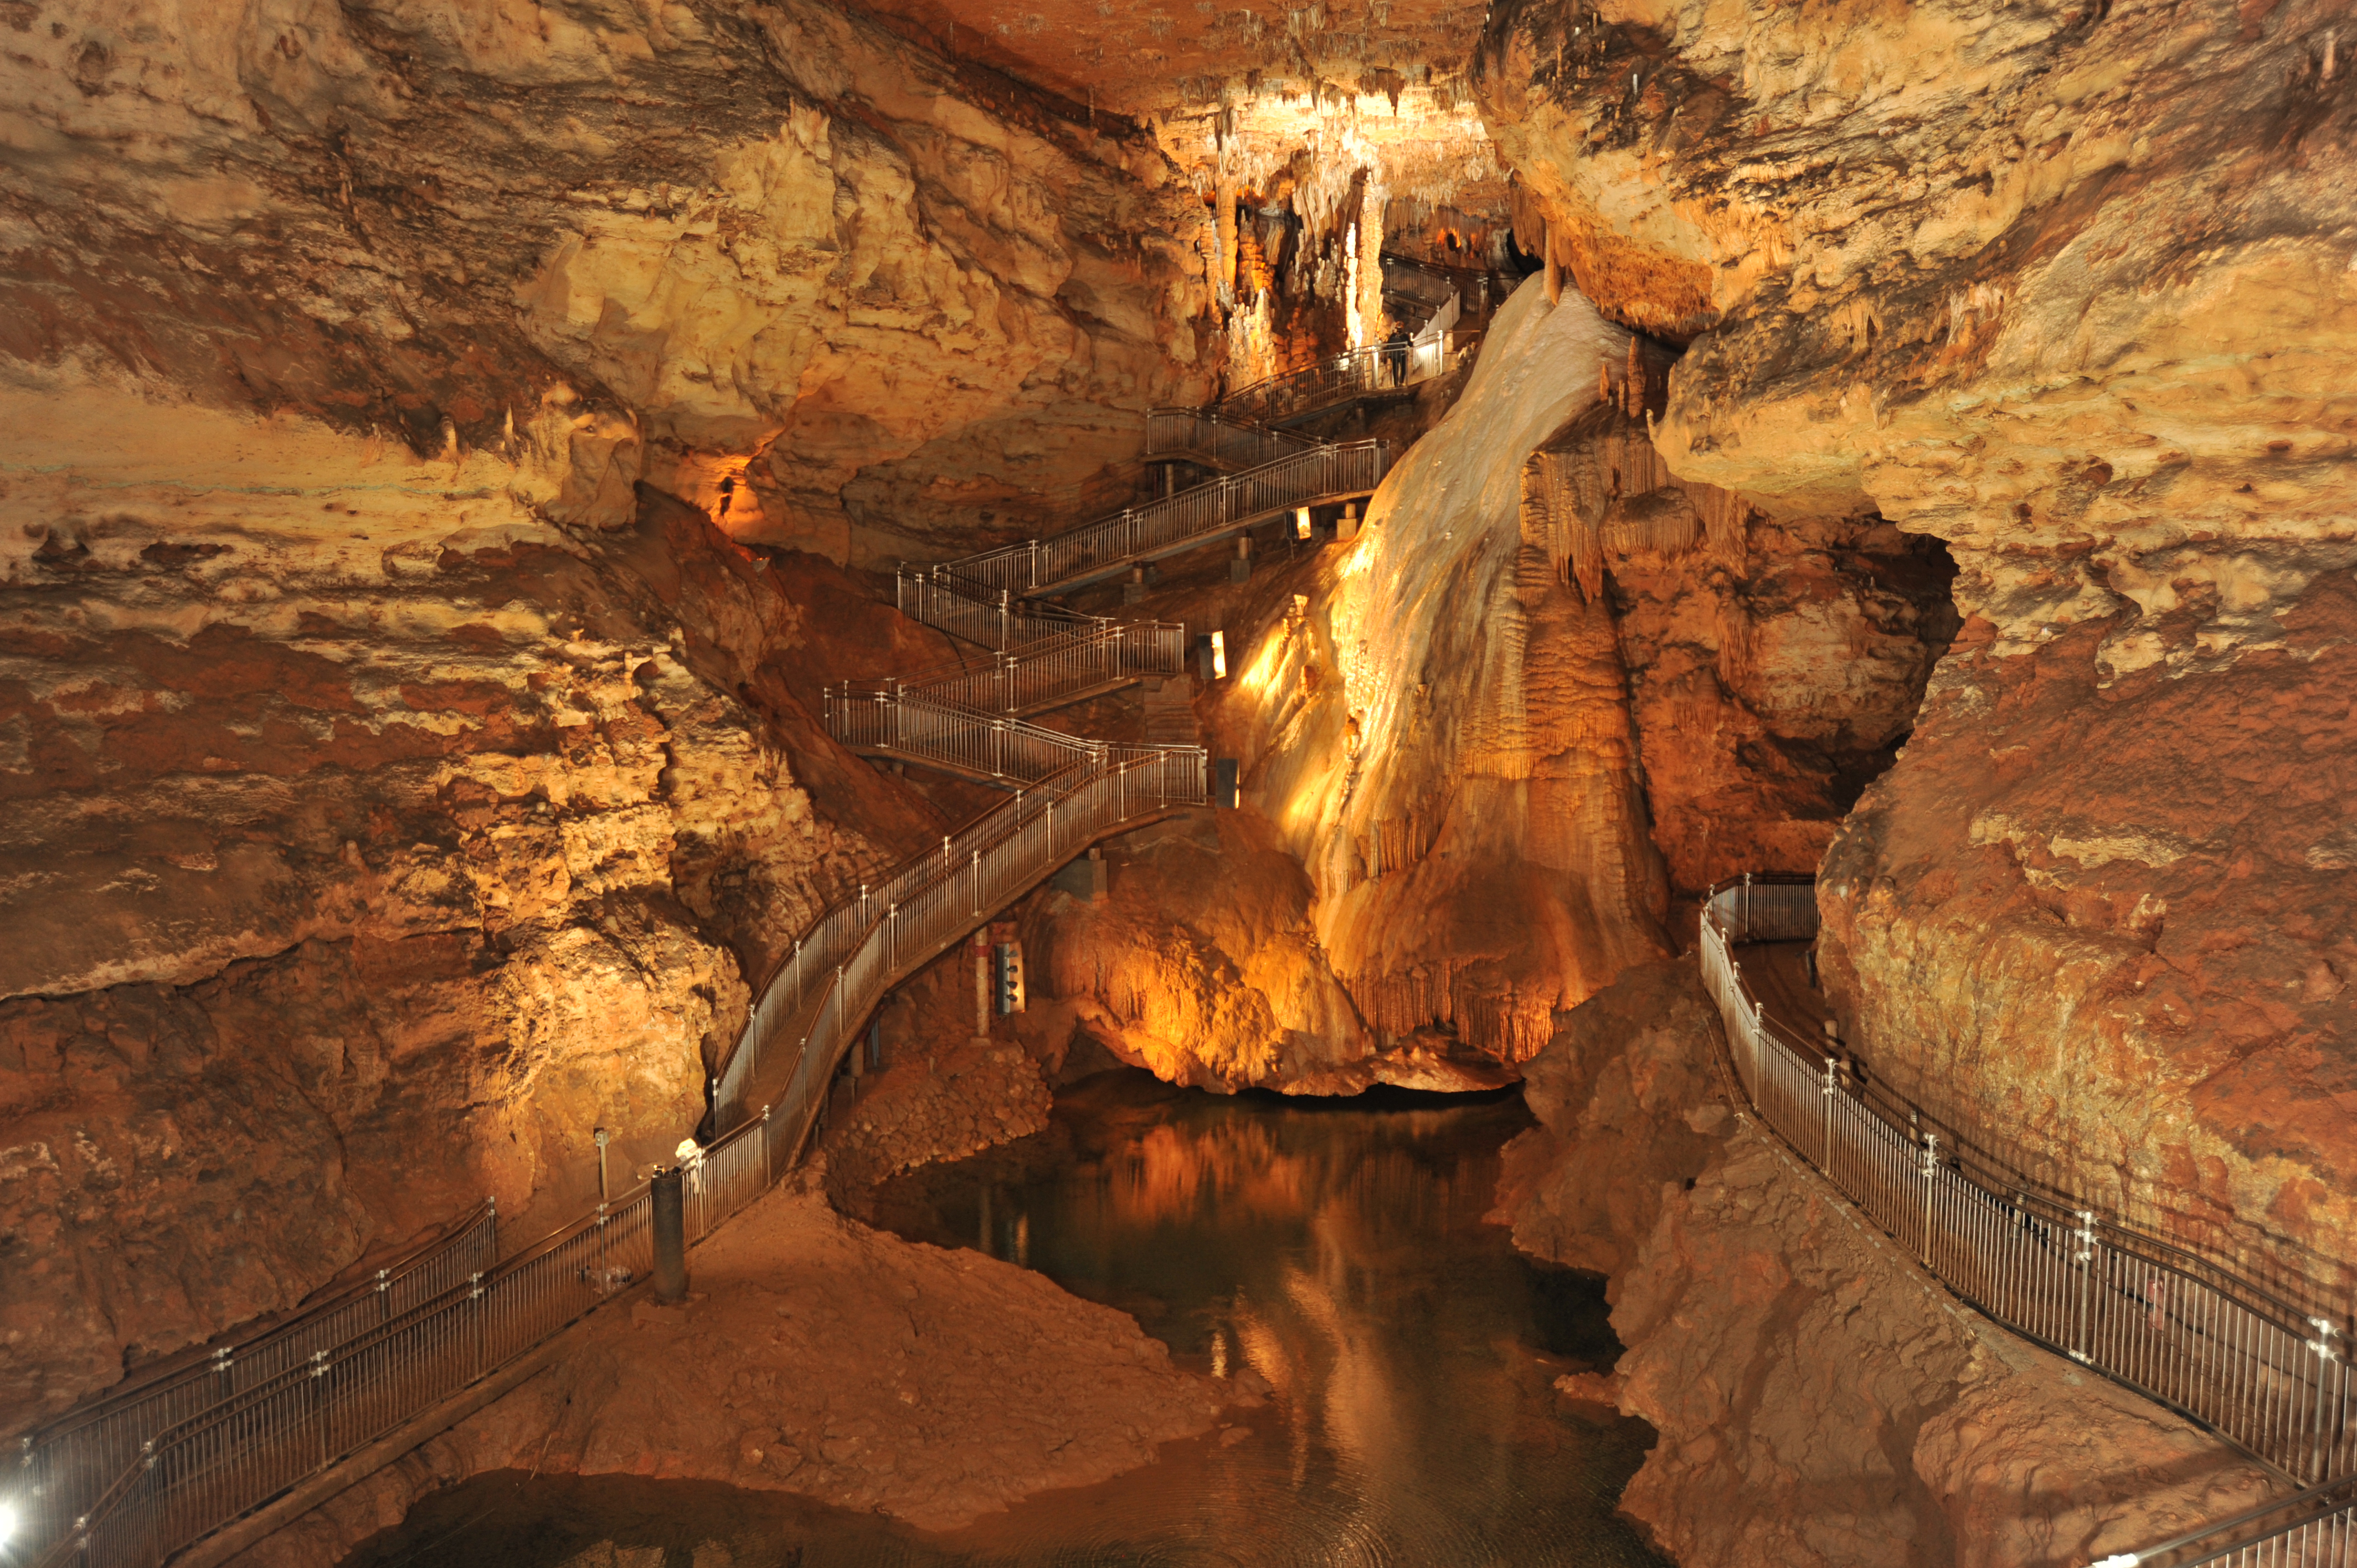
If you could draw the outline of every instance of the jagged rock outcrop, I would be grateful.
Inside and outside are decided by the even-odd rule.
[[[2010,1337],[1947,1295],[1765,1130],[1728,1103],[1711,1010],[1691,959],[1641,968],[1564,1017],[1554,1041],[1525,1069],[1540,1125],[1509,1144],[1499,1213],[1525,1250],[1574,1266],[1611,1271],[1612,1327],[1626,1348],[1609,1380],[1579,1388],[1651,1423],[1661,1435],[1621,1501],[1678,1563],[1765,1568],[2071,1568],[2251,1507],[2271,1495],[2271,1478],[2226,1444],[2133,1394]]]
[[[1998,1133],[2095,1200],[2263,1272],[2339,1286],[2357,1177],[2330,1107],[2351,1091],[2352,1018],[2345,921],[2357,865],[2342,842],[2357,772],[2347,699],[2357,507],[2345,361],[2357,320],[2348,230],[2357,201],[2341,173],[2357,142],[2345,16],[2329,4],[2008,6],[1946,0],[1909,9],[1503,5],[1494,15],[1476,67],[1486,116],[1580,278],[1609,316],[1694,341],[1674,376],[1656,442],[1673,473],[1733,489],[1770,511],[1873,508],[1896,526],[1948,542],[1964,628],[1902,757],[1830,848],[1822,886],[1826,972],[1846,1026],[1894,1084],[1961,1126]]]
[[[1895,744],[1910,731],[1932,663],[1953,634],[1949,562],[1936,541],[1904,535],[1875,516],[1768,515],[1729,491],[1673,478],[1640,418],[1653,412],[1666,357],[1657,355],[1620,375],[1612,395],[1570,423],[1523,465],[1525,534],[1543,545],[1555,573],[1607,610],[1625,682],[1650,829],[1674,888],[1690,895],[1742,872],[1810,872],[1865,783],[1890,766]]]

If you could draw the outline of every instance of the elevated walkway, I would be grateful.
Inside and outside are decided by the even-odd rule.
[[[693,1246],[794,1167],[817,1124],[830,1082],[883,995],[1099,841],[1209,800],[1209,757],[1193,738],[1185,627],[1080,616],[1040,600],[1049,594],[1211,541],[1302,506],[1370,494],[1390,465],[1383,442],[1321,443],[1218,410],[1159,411],[1149,420],[1148,450],[1222,474],[1207,484],[1049,540],[899,576],[901,609],[991,654],[972,663],[835,686],[825,700],[829,730],[853,750],[934,768],[1009,789],[1007,801],[822,912],[763,980],[738,1040],[714,1069],[706,1119],[686,1173],[685,1239]],[[496,1391],[569,1325],[646,1279],[652,1267],[652,1196],[642,1183],[541,1240],[499,1259],[488,1213],[369,1283],[170,1376],[116,1391],[26,1437],[0,1492],[25,1512],[12,1561],[43,1568],[154,1568],[242,1518],[248,1531],[295,1499],[311,1499],[357,1455],[385,1454]],[[1157,682],[1147,743],[1126,746],[1044,728],[1031,716],[1138,682]],[[1289,382],[1288,411],[1359,394],[1347,377]],[[1361,381],[1378,376],[1372,356],[1361,355]]]
[[[1982,1135],[1958,1130],[1892,1090],[1873,1068],[1824,1031],[1825,1005],[1803,961],[1818,929],[1813,885],[1806,879],[1747,877],[1712,890],[1701,917],[1702,973],[1724,1022],[1738,1101],[1948,1290],[1997,1324],[2185,1416],[2221,1436],[2282,1479],[2292,1497],[2145,1550],[2114,1556],[2097,1568],[2206,1563],[2349,1563],[2357,1529],[2357,1395],[2337,1324],[2180,1242],[2103,1213],[2098,1203],[2032,1178]]]

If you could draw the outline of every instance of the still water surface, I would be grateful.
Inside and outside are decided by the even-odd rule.
[[[1642,1424],[1560,1404],[1551,1380],[1566,1369],[1607,1366],[1615,1353],[1598,1281],[1532,1266],[1483,1216],[1493,1201],[1501,1145],[1530,1121],[1518,1099],[1376,1094],[1344,1102],[1209,1097],[1125,1072],[1092,1079],[1060,1095],[1049,1130],[1006,1147],[891,1181],[877,1194],[876,1221],[915,1240],[979,1248],[1042,1272],[1073,1293],[1130,1311],[1185,1364],[1225,1374],[1250,1368],[1276,1390],[1266,1407],[1230,1416],[1237,1430],[1168,1447],[1158,1464],[1095,1487],[1047,1494],[955,1534],[923,1535],[874,1518],[711,1484],[487,1476],[422,1503],[402,1528],[355,1552],[347,1568],[898,1568],[1241,1564],[1275,1568],[1656,1567],[1661,1562],[1612,1510],[1649,1435]]]

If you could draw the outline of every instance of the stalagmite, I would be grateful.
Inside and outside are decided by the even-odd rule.
[[[1232,176],[1224,172],[1219,177],[1215,189],[1221,282],[1230,301],[1233,299],[1238,274],[1239,251],[1238,222],[1238,189]]]
[[[1363,188],[1359,230],[1357,293],[1361,336],[1356,346],[1363,347],[1382,341],[1385,332],[1382,258],[1384,198],[1371,169]]]

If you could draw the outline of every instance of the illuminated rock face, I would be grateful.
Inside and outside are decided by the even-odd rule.
[[[2339,173],[2357,138],[2338,6],[2002,9],[1955,0],[1899,10],[1620,5],[1601,14],[1511,5],[1497,12],[1477,67],[1487,118],[1609,315],[1695,339],[1672,381],[1658,446],[1679,477],[1729,487],[1771,510],[1875,507],[1900,527],[1949,542],[1964,628],[1905,752],[1830,847],[1822,894],[1828,976],[1863,1051],[1908,1093],[2024,1151],[2040,1170],[2202,1246],[2329,1278],[2356,1216],[2357,1170],[2330,1107],[2350,1091],[2352,856],[2342,841],[2357,783],[2349,701],[2357,498],[2347,456],[2357,291],[2347,231],[2357,197]]]
[[[842,556],[963,549],[1056,516],[1137,449],[1144,407],[1200,395],[1218,360],[1198,232],[1209,216],[1147,134],[1060,119],[1051,104],[823,5],[443,12],[397,4],[251,19],[142,10],[16,17],[0,82],[43,138],[4,155],[22,178],[1,309],[0,782],[13,801],[0,857],[0,1429],[117,1378],[124,1365],[295,1302],[350,1262],[494,1196],[519,1226],[571,1213],[595,1195],[594,1126],[614,1127],[618,1181],[696,1122],[707,1063],[740,1025],[750,983],[824,897],[939,832],[932,810],[827,744],[799,698],[807,671],[850,672],[880,643],[935,662],[944,645],[792,593],[711,528]]]
[[[1501,309],[1458,403],[1399,462],[1369,506],[1362,534],[1256,600],[1250,625],[1230,624],[1240,663],[1209,704],[1215,750],[1240,757],[1249,826],[1222,823],[1196,849],[1154,848],[1145,886],[1117,882],[1109,908],[1055,911],[1041,934],[1049,981],[1114,1051],[1178,1081],[1337,1093],[1378,1081],[1465,1089],[1497,1082],[1553,1034],[1555,1015],[1668,949],[1671,897],[1738,870],[1813,867],[1843,811],[1908,727],[1948,624],[1938,560],[1871,517],[1770,519],[1728,493],[1673,479],[1633,414],[1663,357],[1629,380],[1630,339],[1571,293],[1554,304],[1532,279]]]
[[[11,737],[0,906],[0,1408],[31,1412],[120,1375],[124,1365],[299,1298],[351,1262],[493,1198],[519,1228],[551,1225],[596,1199],[595,1127],[612,1127],[615,1182],[668,1151],[703,1115],[705,1068],[742,1022],[749,975],[836,886],[931,829],[931,816],[874,784],[862,789],[762,662],[804,639],[792,606],[687,508],[612,534],[568,533],[527,509],[535,470],[477,453],[454,471],[318,427],[147,402],[85,385],[7,400],[6,628],[0,660]]]
[[[458,15],[397,0],[367,8],[294,12],[239,27],[123,5],[110,19],[33,27],[0,67],[8,100],[46,124],[36,198],[50,216],[5,286],[0,349],[29,360],[87,359],[224,405],[299,411],[427,453],[500,447],[569,387],[585,509],[627,517],[640,476],[717,512],[745,538],[884,558],[971,542],[976,524],[1016,534],[1136,450],[1138,411],[1200,392],[1212,369],[1194,318],[1210,306],[1196,236],[1208,216],[1146,134],[1068,124],[1039,95],[985,80],[828,5],[673,5],[656,17],[587,5]]]

